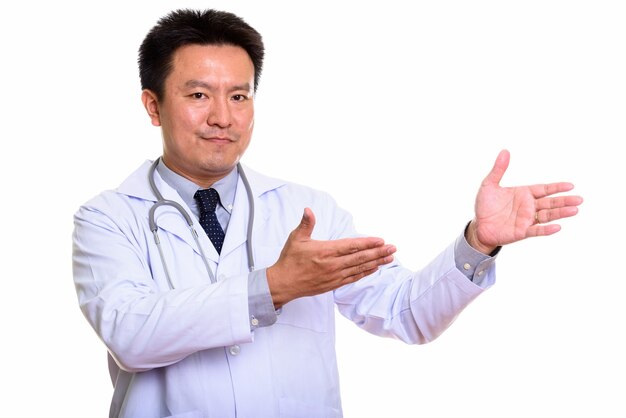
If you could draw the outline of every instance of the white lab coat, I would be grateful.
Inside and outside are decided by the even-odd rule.
[[[488,268],[481,288],[470,281],[455,267],[453,244],[421,271],[414,274],[395,263],[356,283],[319,296],[301,298],[285,304],[275,325],[252,330],[248,311],[246,237],[249,207],[245,190],[240,178],[221,256],[217,254],[205,233],[199,238],[219,282],[211,284],[189,229],[180,214],[168,205],[157,210],[160,239],[175,289],[169,288],[148,221],[148,213],[155,200],[147,180],[150,162],[146,162],[116,190],[104,192],[81,207],[75,215],[74,250],[74,278],[81,310],[110,352],[110,371],[115,387],[110,416],[139,418],[170,417],[260,418],[265,417],[342,417],[335,349],[334,307],[360,327],[377,335],[396,337],[409,343],[425,343],[437,337],[453,320],[461,310],[494,281],[494,266]],[[311,207],[317,218],[313,239],[329,240],[356,235],[350,214],[339,208],[326,193],[267,177],[246,169],[255,200],[253,250],[257,270],[274,264],[290,232],[299,224],[305,207]],[[155,173],[155,182],[165,199],[174,200],[190,211],[178,194]]]

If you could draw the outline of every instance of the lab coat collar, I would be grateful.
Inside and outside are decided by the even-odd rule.
[[[156,198],[152,192],[149,185],[147,176],[151,165],[153,161],[147,160],[134,172],[117,188],[117,192],[133,197],[155,202]],[[243,165],[244,170],[250,183],[253,194],[256,199],[267,192],[285,185],[285,181],[263,175],[248,167]],[[163,181],[157,171],[155,174],[155,183],[164,198],[174,200],[180,203],[181,199],[177,192]],[[245,193],[245,189],[242,184],[243,193]],[[238,186],[237,193],[241,190]],[[242,179],[239,179],[240,184]]]
[[[245,187],[240,177],[238,181],[233,209],[227,230],[221,254],[219,256],[210,241],[193,215],[191,216],[201,244],[208,258],[215,262],[224,257],[246,242],[249,213],[249,205]],[[270,191],[285,185],[285,181],[265,176],[245,166],[243,168],[250,184],[255,203],[254,229],[262,227],[270,216],[270,210],[259,197]],[[133,173],[117,188],[117,192],[136,198],[152,202],[157,200],[150,187],[147,176],[151,165],[153,161],[147,161]],[[163,206],[157,210],[157,223],[160,228],[179,237],[193,248],[195,252],[199,252],[187,225],[181,215],[173,208],[169,206]],[[177,202],[190,214],[192,213],[176,190],[167,184],[156,171],[154,177],[155,184],[165,199]]]

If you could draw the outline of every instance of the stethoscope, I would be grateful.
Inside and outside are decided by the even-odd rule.
[[[197,246],[210,279],[211,283],[216,283],[216,279],[209,265],[208,260],[198,238],[198,234],[194,228],[192,218],[186,210],[178,203],[172,200],[164,199],[156,186],[154,179],[154,174],[161,157],[154,161],[149,170],[148,175],[149,186],[157,199],[157,201],[151,208],[149,212],[149,227],[153,234],[168,283],[172,290],[174,287],[164,255],[158,234],[158,226],[155,217],[155,211],[162,206],[170,206],[174,208],[182,215],[186,222]],[[247,193],[249,205],[249,218],[248,222],[246,246],[249,270],[251,273],[254,269],[254,262],[252,248],[252,235],[254,215],[254,201],[252,191],[249,183],[241,164],[237,163],[237,167],[238,173],[241,178]]]

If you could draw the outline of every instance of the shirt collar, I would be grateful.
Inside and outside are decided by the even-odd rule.
[[[178,192],[180,196],[196,216],[199,216],[199,211],[194,196],[195,192],[201,188],[199,185],[173,171],[165,165],[161,158],[157,166],[158,173],[167,184]],[[220,197],[220,206],[231,215],[235,196],[238,178],[238,172],[236,166],[231,172],[210,187],[216,189]]]

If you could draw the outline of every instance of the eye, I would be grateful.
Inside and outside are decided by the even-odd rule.
[[[248,97],[242,94],[237,94],[233,96],[232,95],[232,100],[233,100],[237,102],[242,102],[248,100]]]
[[[202,93],[198,92],[194,93],[191,96],[196,99],[201,99],[206,96]]]

